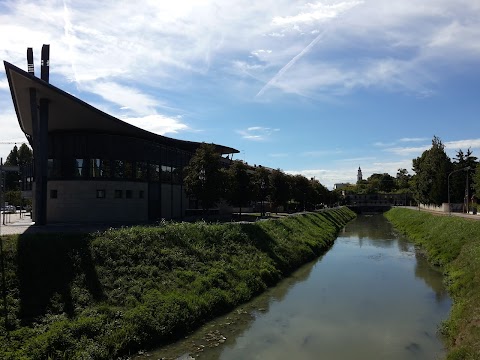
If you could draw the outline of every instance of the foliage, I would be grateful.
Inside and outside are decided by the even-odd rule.
[[[191,197],[193,197],[200,201],[204,210],[212,208],[219,200],[223,192],[223,182],[220,162],[221,158],[220,154],[216,152],[213,144],[202,143],[191,159],[188,165],[184,170],[184,187],[187,194]]]
[[[458,171],[450,176],[450,190],[451,202],[455,202],[460,203],[464,202],[466,193],[467,185],[468,181],[468,187],[469,199],[472,193],[473,187],[473,177],[474,171],[476,167],[476,162],[477,158],[473,155],[471,149],[467,149],[467,151],[465,154],[461,149],[457,151],[455,159],[454,159],[452,171]],[[467,168],[470,168],[470,170],[463,170]]]
[[[478,315],[480,311],[480,236],[480,221],[451,217],[439,216],[407,209],[395,208],[386,213],[387,218],[394,224],[396,228],[405,233],[425,250],[429,261],[442,267],[446,275],[446,280],[449,292],[454,301],[449,319],[442,325],[442,331],[447,337],[449,341],[448,359],[477,359],[480,352],[480,336]]]
[[[0,359],[111,359],[134,353],[140,349],[161,345],[183,336],[211,318],[225,312],[246,301],[275,283],[301,265],[327,250],[344,224],[356,215],[344,207],[316,214],[305,214],[255,223],[208,224],[204,222],[192,223],[162,223],[155,227],[134,227],[108,230],[90,235],[58,234],[44,234],[3,237],[6,273],[9,337],[6,336],[4,325],[0,323]],[[5,311],[1,303],[0,314]]]
[[[291,192],[289,180],[288,176],[279,169],[271,171],[269,178],[269,182],[271,191],[270,194],[270,198],[272,202],[274,207],[277,208],[280,206],[286,206],[288,201],[291,199]]]
[[[254,193],[253,190],[253,184],[249,174],[248,173],[248,167],[241,161],[237,160],[232,162],[232,163],[226,171],[226,187],[229,191],[226,191],[226,198],[229,203],[240,208],[240,217],[241,215],[241,208],[248,205],[253,198]]]
[[[413,160],[413,169],[416,174],[416,199],[422,203],[440,205],[444,202],[447,202],[447,176],[451,169],[451,162],[444,150],[445,146],[438,137],[434,136],[432,143],[432,147],[428,150],[424,151],[421,156]]]
[[[16,166],[20,166],[20,172],[22,167],[29,165],[33,163],[33,153],[31,149],[24,143],[19,148],[15,144],[6,159],[5,165]],[[19,190],[19,186],[20,174],[17,172],[7,172],[5,175],[5,191],[14,191]]]
[[[255,168],[252,181],[253,198],[257,201],[265,202],[270,191],[270,187],[269,180],[270,171],[265,168],[261,166]],[[264,216],[264,207],[260,210],[262,211],[261,215]]]
[[[10,203],[8,204],[18,206],[22,205],[22,202],[21,191],[16,190],[18,191],[9,191],[5,192],[4,197],[4,201]]]
[[[372,174],[367,180],[367,193],[387,192],[391,192],[396,188],[395,180],[392,176],[387,173],[381,174]]]
[[[476,194],[477,200],[478,201],[479,196],[480,198],[480,164],[477,163],[475,167],[473,168],[475,169],[473,175],[472,180],[474,192]]]
[[[409,189],[409,180],[411,179],[411,175],[409,175],[407,170],[403,168],[399,168],[396,175],[396,186],[399,190],[404,189]]]
[[[292,193],[292,197],[295,202],[300,205],[297,211],[302,211],[306,209],[307,205],[307,199],[312,199],[312,192],[313,188],[311,186],[310,182],[307,178],[303,176],[298,174],[298,175],[293,176],[291,184]]]

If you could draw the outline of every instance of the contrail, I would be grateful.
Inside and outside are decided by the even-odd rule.
[[[68,46],[70,58],[72,70],[74,77],[74,82],[77,89],[78,91],[78,78],[75,66],[73,59],[74,58],[73,54],[71,34],[71,31],[73,27],[71,22],[69,18],[69,11],[67,5],[66,0],[63,0],[64,10],[64,32],[66,40],[68,44]]]
[[[312,47],[317,43],[318,43],[323,36],[327,30],[324,30],[313,40],[298,54],[294,57],[281,69],[273,76],[271,80],[267,82],[261,90],[257,93],[256,97],[262,96],[267,89],[273,85],[274,85],[277,80],[288,70],[302,57],[311,50]]]

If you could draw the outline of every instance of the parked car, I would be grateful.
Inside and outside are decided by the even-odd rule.
[[[4,212],[6,213],[10,213],[12,214],[16,213],[16,209],[15,206],[11,205],[6,205],[5,208]]]

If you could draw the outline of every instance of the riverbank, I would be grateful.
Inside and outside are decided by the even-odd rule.
[[[388,220],[392,222],[398,230],[404,233],[413,241],[424,249],[430,262],[437,265],[441,266],[445,273],[448,290],[454,302],[449,318],[443,323],[441,330],[448,340],[448,359],[480,359],[480,222],[456,217],[439,216],[407,209],[395,208],[385,214]]]
[[[86,358],[109,359],[134,353],[139,350],[167,343],[190,332],[201,324],[243,303],[273,285],[303,264],[315,258],[328,249],[343,226],[356,215],[348,208],[319,212],[254,223],[207,224],[203,223],[164,223],[157,227],[135,227],[110,230],[93,234],[40,234],[3,237],[8,309],[7,334],[3,320],[1,326],[0,359]]]

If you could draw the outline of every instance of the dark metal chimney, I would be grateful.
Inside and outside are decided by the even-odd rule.
[[[47,82],[48,84],[49,80],[49,45],[44,44],[42,47],[41,56],[41,79]]]
[[[28,73],[32,75],[34,75],[34,66],[33,53],[33,49],[31,48],[27,48],[27,57]]]

